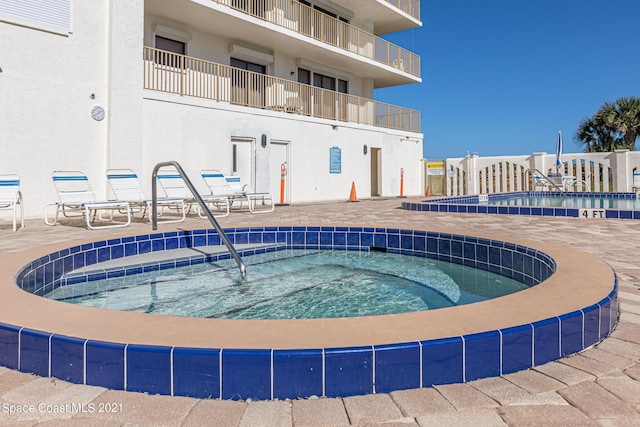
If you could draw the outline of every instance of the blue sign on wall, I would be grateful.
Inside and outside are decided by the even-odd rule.
[[[330,174],[341,174],[341,149],[335,146],[330,148]]]

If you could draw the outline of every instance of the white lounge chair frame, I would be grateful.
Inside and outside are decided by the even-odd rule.
[[[235,175],[223,175],[233,193],[231,200],[240,202],[240,207],[246,201],[251,213],[257,213],[255,214],[274,212],[275,207],[271,193],[261,192],[253,192],[248,184],[242,184],[239,176]],[[264,206],[261,208],[257,207],[259,206]]]
[[[44,220],[46,225],[57,225],[60,212],[64,217],[76,217],[81,216],[85,219],[87,227],[92,230],[96,229],[126,227],[131,223],[131,209],[128,201],[98,201],[86,175],[79,171],[54,171],[52,175],[53,182],[59,198],[58,202],[49,203],[44,205]],[[113,212],[125,213],[127,220],[123,223],[100,225],[93,225],[96,219],[103,221],[113,221]],[[51,206],[55,206],[55,214],[53,218],[49,218],[48,212]],[[101,216],[104,211],[110,212],[108,220]]]
[[[110,169],[106,172],[107,178],[116,200],[125,201],[129,202],[132,214],[141,213],[141,220],[145,217],[146,213],[152,209],[152,202],[145,194],[138,176],[132,169]],[[160,209],[175,209],[180,216],[176,219],[168,219],[159,222],[168,223],[175,223],[184,221],[186,217],[186,207],[183,199],[175,199],[163,198],[157,200],[157,207]],[[151,215],[148,220],[151,222]],[[160,211],[158,216],[162,215]]]
[[[181,199],[189,209],[195,207],[199,217],[206,218],[206,216],[190,191],[179,172],[172,168],[161,168],[157,176],[158,183],[165,193],[167,198],[172,199]],[[199,195],[206,205],[217,212],[223,212],[219,214],[211,213],[216,217],[225,217],[229,215],[230,211],[230,206],[229,199],[222,195]]]
[[[201,170],[201,176],[207,185],[212,196],[225,197],[230,207],[233,205],[235,194],[234,190],[229,186],[225,178],[225,175],[217,170],[208,169],[204,170]]]
[[[18,205],[20,208],[21,228],[24,228],[24,209],[22,195],[20,189],[20,180],[18,175],[14,174],[0,174],[0,209],[5,210],[13,210],[13,231],[17,231],[17,217]]]
[[[590,191],[589,184],[587,181],[578,179],[574,176],[565,175],[561,172],[554,173],[550,173],[546,175],[553,187],[559,188],[566,192],[573,191]]]

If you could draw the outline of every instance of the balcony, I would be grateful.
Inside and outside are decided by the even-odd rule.
[[[324,89],[280,78],[247,71],[221,64],[202,60],[149,47],[144,47],[144,89],[207,99],[231,104],[339,121],[413,132],[420,132],[420,112],[368,99]]]
[[[361,21],[370,21],[375,23],[374,34],[379,35],[393,33],[421,26],[420,17],[420,0],[332,0],[332,3],[352,11],[358,16]]]
[[[385,0],[385,1],[398,9],[402,10],[403,12],[417,20],[420,20],[420,4],[419,0]]]
[[[298,2],[290,0],[211,0],[252,16],[296,32],[322,42],[393,67],[420,78],[420,60],[418,55],[347,23]],[[397,0],[388,3],[405,3]]]

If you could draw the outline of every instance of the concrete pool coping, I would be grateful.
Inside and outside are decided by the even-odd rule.
[[[582,252],[536,241],[504,236],[473,234],[477,237],[514,243],[539,250],[551,256],[557,263],[556,273],[542,283],[521,292],[485,302],[425,312],[344,319],[270,320],[196,319],[115,311],[76,306],[49,300],[24,292],[14,284],[15,275],[20,268],[37,258],[74,245],[96,241],[96,237],[37,247],[33,249],[0,257],[0,308],[3,314],[3,323],[61,335],[110,342],[203,348],[272,349],[297,349],[366,346],[418,341],[471,334],[522,325],[558,316],[588,307],[606,298],[614,288],[615,274],[604,261]],[[454,231],[412,226],[413,229],[458,234]],[[132,235],[125,232],[118,235],[122,237]]]

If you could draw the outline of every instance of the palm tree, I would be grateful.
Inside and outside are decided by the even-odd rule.
[[[631,150],[635,150],[635,143],[637,138],[640,133],[640,98],[634,97],[623,97],[615,101],[615,103],[606,103],[601,109],[606,125],[622,134],[626,148]]]
[[[582,120],[576,132],[575,139],[581,141],[585,146],[585,152],[611,152],[618,148],[622,148],[624,145],[622,138],[617,137],[616,132],[606,126],[602,115],[597,113],[591,118],[586,118]]]
[[[640,134],[640,98],[634,97],[624,97],[612,102],[607,102],[590,118],[586,118],[580,123],[576,132],[575,138],[585,144],[585,152],[602,151],[612,151],[618,148],[626,148],[634,151],[636,140]]]

